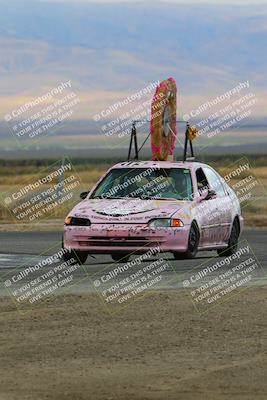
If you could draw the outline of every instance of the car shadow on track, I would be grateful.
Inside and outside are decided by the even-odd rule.
[[[219,258],[219,256],[215,254],[208,256],[210,255],[197,256],[196,258],[192,259],[185,259],[177,260],[176,261],[174,257],[167,257],[165,258],[163,257],[165,261],[180,263],[185,262],[191,262],[193,263],[198,261],[199,260],[206,260],[214,258]],[[85,264],[83,265],[98,266],[115,264],[113,265],[121,264],[125,264],[128,262],[134,261],[133,260],[132,256],[129,261],[126,262],[122,260],[121,262],[116,262],[111,259],[110,257],[110,261],[98,262],[96,261],[95,257],[91,257],[89,256]],[[142,263],[147,264],[155,261],[159,258],[149,258],[151,259],[142,261]]]

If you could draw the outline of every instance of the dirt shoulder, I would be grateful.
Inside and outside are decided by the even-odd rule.
[[[0,384],[0,400],[37,400],[42,399],[61,400],[116,400],[148,400],[231,399],[254,400],[267,398],[267,382],[266,378],[267,360],[267,333],[266,311],[267,301],[265,288],[251,288],[227,303],[214,309],[204,316],[199,315],[184,291],[162,291],[151,294],[113,315],[107,313],[97,295],[75,295],[59,296],[52,302],[23,314],[19,313],[9,298],[0,298],[0,360],[1,365]]]

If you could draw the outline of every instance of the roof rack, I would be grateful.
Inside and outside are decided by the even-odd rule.
[[[147,141],[149,137],[151,134],[150,132],[140,147],[138,149],[136,124],[139,122],[150,122],[150,120],[133,120],[132,125],[130,141],[128,153],[128,161],[134,160],[138,160],[139,158],[139,153]],[[176,120],[177,124],[178,123],[186,124],[185,137],[183,156],[183,162],[188,161],[194,161],[195,159],[192,141],[190,138],[190,127],[191,129],[189,122],[186,121]],[[134,157],[132,160],[131,156],[132,152],[132,148],[134,145]],[[189,143],[189,147],[191,155],[188,155],[188,145]]]

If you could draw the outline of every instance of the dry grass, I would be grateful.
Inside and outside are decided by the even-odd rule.
[[[253,195],[256,199],[246,204],[243,210],[247,226],[267,226],[267,203],[265,199],[259,199],[256,197],[262,197],[265,189],[267,186],[267,166],[258,166],[253,169],[253,174],[257,177],[261,184],[253,190]],[[76,168],[76,172],[80,179],[80,184],[76,191],[74,200],[68,204],[56,208],[49,216],[49,220],[57,219],[59,220],[63,220],[68,212],[79,199],[79,193],[90,189],[111,165],[107,164],[101,164],[97,165],[89,164],[87,165],[78,165]],[[21,186],[26,182],[32,182],[39,176],[45,167],[28,165],[29,166],[2,166],[0,169],[0,195],[2,199],[4,197],[10,192]],[[7,209],[2,205],[0,205],[0,217],[2,221],[9,223],[14,220]],[[230,172],[230,169],[217,165],[213,165],[223,176]],[[246,173],[243,173],[239,178],[246,178]],[[65,177],[70,176],[66,172]],[[233,181],[232,184],[236,183],[238,181]]]

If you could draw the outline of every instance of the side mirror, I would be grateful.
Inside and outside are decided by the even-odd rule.
[[[216,191],[215,190],[211,190],[209,189],[206,197],[205,200],[209,200],[213,198],[215,195],[216,197]]]
[[[89,192],[83,192],[80,194],[80,198],[83,200],[86,198]]]
[[[200,203],[205,200],[209,200],[213,198],[215,195],[216,197],[216,192],[214,190],[206,189],[205,190],[204,189],[198,198],[198,203]]]

